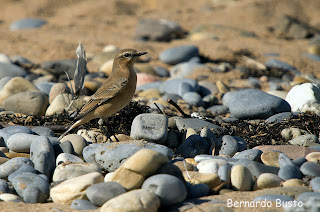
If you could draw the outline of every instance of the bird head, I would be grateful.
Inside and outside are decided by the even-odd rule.
[[[147,54],[147,52],[138,52],[137,50],[133,49],[123,49],[119,51],[115,57],[115,59],[119,61],[120,64],[124,64],[122,63],[129,64],[133,64],[137,58],[143,55]]]

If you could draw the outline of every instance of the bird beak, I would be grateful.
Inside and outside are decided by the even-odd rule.
[[[137,57],[147,54],[149,52],[138,52],[140,53],[136,53],[135,56]]]

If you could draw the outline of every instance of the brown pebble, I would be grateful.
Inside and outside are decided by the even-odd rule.
[[[261,154],[261,161],[266,165],[274,166],[276,167],[280,167],[278,162],[279,158],[280,152],[270,151],[266,151]]]

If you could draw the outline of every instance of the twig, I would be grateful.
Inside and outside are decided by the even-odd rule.
[[[168,102],[169,103],[175,107],[182,115],[184,118],[190,118],[190,115],[188,115],[185,113],[183,111],[172,99],[169,99],[167,100]]]
[[[160,113],[165,114],[155,102],[154,104],[157,108]]]

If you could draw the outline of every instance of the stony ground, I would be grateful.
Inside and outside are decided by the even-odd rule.
[[[168,68],[172,67],[159,61],[159,54],[165,49],[180,45],[195,45],[199,48],[202,59],[214,64],[222,62],[228,62],[239,65],[248,64],[243,56],[247,56],[263,64],[272,57],[265,54],[270,53],[277,53],[276,59],[282,60],[298,69],[304,74],[313,74],[316,78],[320,78],[319,69],[319,62],[307,58],[302,55],[315,52],[311,49],[310,38],[294,39],[295,38],[286,39],[279,37],[274,30],[285,14],[291,15],[304,22],[315,29],[320,31],[320,2],[316,0],[285,0],[281,1],[273,0],[229,0],[225,1],[213,0],[186,1],[152,0],[106,1],[98,0],[93,3],[89,0],[75,1],[54,0],[49,1],[43,0],[0,0],[1,9],[0,16],[0,52],[11,56],[20,55],[37,64],[47,61],[76,58],[74,52],[79,42],[85,45],[88,57],[100,53],[106,45],[114,45],[120,48],[133,48],[149,52],[150,66],[158,65]],[[266,128],[260,127],[260,131],[250,132],[254,124],[244,121],[233,124],[233,134],[252,141],[247,146],[252,147],[263,144],[283,144],[280,135],[276,138],[271,135],[278,135],[283,128],[294,126],[318,135],[319,118],[307,115],[299,119]],[[159,42],[155,41],[141,42],[136,39],[136,28],[140,18],[162,18],[174,21],[180,24],[186,33],[184,37],[167,42]],[[217,196],[203,197],[203,204],[193,203],[193,208],[185,206],[186,211],[205,211],[212,206],[211,202],[215,199],[226,201],[230,198],[237,200],[251,200],[262,193],[260,190],[253,192],[232,192]],[[71,211],[69,206],[52,203],[40,204],[8,203],[0,202],[0,211]],[[49,23],[39,29],[31,29],[19,31],[10,31],[9,28],[12,22],[25,17],[33,17],[45,19]],[[222,81],[232,89],[243,87],[241,79],[243,75],[233,71],[224,73],[211,73],[208,79],[213,82]],[[218,39],[196,39],[191,37],[192,32],[206,25],[209,33],[213,33]],[[6,116],[1,118],[2,123],[9,124],[26,124],[26,119]],[[89,71],[96,72],[100,66],[89,60],[88,65]],[[255,209],[234,208],[235,211],[254,211]],[[192,77],[196,79],[200,74],[195,73]],[[29,120],[28,125],[38,125]],[[55,128],[56,132],[61,133],[62,129]],[[124,128],[122,133],[126,133],[129,128]],[[272,193],[282,192],[270,189]],[[261,90],[267,90],[267,87],[262,86]],[[268,193],[268,189],[263,191],[263,194]],[[264,135],[261,137],[253,137],[256,135]],[[207,26],[214,25],[213,29]],[[192,112],[186,109],[186,113]],[[45,121],[57,121],[55,119]],[[39,118],[40,122],[45,120]],[[265,208],[261,210],[270,210]]]

